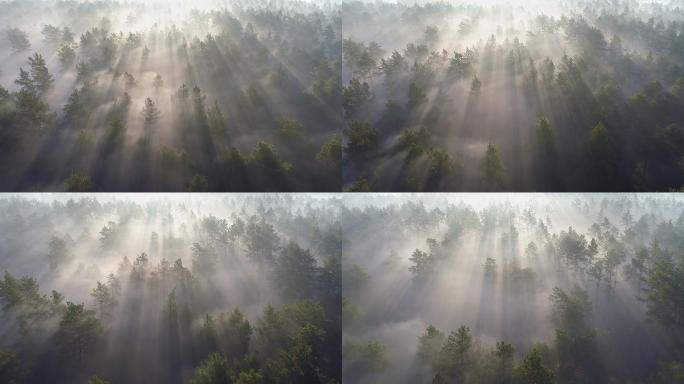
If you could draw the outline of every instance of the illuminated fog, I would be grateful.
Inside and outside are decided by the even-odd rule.
[[[0,305],[0,353],[3,357],[2,382],[33,383],[97,383],[97,377],[112,383],[169,383],[206,382],[206,372],[231,378],[232,382],[295,382],[303,380],[340,380],[340,270],[339,199],[326,195],[138,195],[134,194],[62,195],[0,195]],[[305,349],[314,354],[298,354]]]
[[[0,189],[8,191],[249,191],[340,191],[339,140],[341,113],[339,102],[341,25],[336,2],[284,1],[98,1],[94,2],[21,0],[0,2],[0,160]],[[20,68],[29,75],[22,83]],[[42,61],[29,62],[41,54]]]
[[[565,1],[462,1],[352,1],[342,4],[343,32],[343,105],[345,114],[343,180],[346,189],[357,191],[655,191],[678,189],[684,184],[682,131],[684,124],[684,8],[681,1],[635,1],[569,0]]]
[[[343,378],[349,383],[395,382],[472,383],[530,382],[530,372],[550,372],[553,383],[635,382],[668,382],[677,376],[677,358],[684,348],[679,298],[681,290],[682,242],[684,235],[684,200],[675,194],[655,195],[531,195],[527,194],[389,195],[365,195],[346,197],[343,215]],[[532,365],[533,352],[541,355],[543,367]],[[425,336],[430,326],[437,328],[432,338]],[[469,332],[458,332],[463,325]]]

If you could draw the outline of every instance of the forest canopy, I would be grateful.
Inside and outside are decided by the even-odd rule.
[[[0,3],[0,191],[195,191],[339,191],[341,187],[341,20],[336,2],[266,1],[185,2],[177,1],[69,1],[13,0]]]
[[[3,196],[0,200],[0,376],[1,383],[183,383],[200,384],[317,383],[341,383],[341,293],[339,200],[331,196],[237,195],[81,195],[75,199],[63,194],[50,196]]]
[[[343,184],[347,191],[590,191],[678,191],[684,184],[684,47],[684,5],[681,1],[591,0],[548,1],[491,1],[351,1],[342,3],[343,35],[343,102],[345,121],[343,144]]]
[[[344,244],[342,261],[343,293],[343,379],[350,383],[390,382],[395,383],[681,383],[684,370],[684,286],[684,200],[677,194],[637,195],[609,194],[475,194],[384,195],[346,196],[341,217]]]

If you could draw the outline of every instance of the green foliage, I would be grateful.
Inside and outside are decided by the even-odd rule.
[[[282,137],[290,140],[299,138],[304,130],[303,125],[298,121],[294,119],[281,118],[277,120],[278,130],[278,134]]]
[[[379,133],[368,124],[354,119],[343,132],[347,142],[344,149],[349,154],[356,155],[366,153],[374,150],[377,148],[379,141]]]
[[[110,287],[98,281],[96,286],[91,293],[91,297],[93,297],[98,314],[101,321],[106,324],[113,318],[115,308],[118,303],[114,293]]]
[[[673,362],[660,362],[659,368],[652,381],[653,384],[680,384],[684,383],[684,366],[682,363],[671,361]]]
[[[78,172],[73,172],[70,177],[66,180],[65,185],[65,192],[92,192],[95,187],[90,177],[82,173]]]
[[[65,118],[69,121],[76,124],[88,116],[88,112],[85,100],[83,100],[82,94],[77,90],[79,89],[74,89],[66,103],[63,108]]]
[[[52,75],[49,72],[45,61],[42,55],[36,52],[33,56],[28,58],[28,62],[30,67],[30,72],[34,90],[36,91],[38,96],[42,96],[46,94],[54,82]]]
[[[225,346],[226,356],[231,360],[238,360],[243,358],[247,355],[253,330],[253,329],[249,322],[238,308],[235,308],[230,314],[227,321],[223,318],[222,318],[220,331],[221,339],[225,341]]]
[[[582,332],[587,328],[586,319],[591,311],[591,303],[588,295],[585,291],[578,287],[573,288],[569,293],[560,288],[555,287],[550,297],[553,304],[553,319],[556,326],[560,329],[575,333]]]
[[[33,81],[29,72],[20,67],[19,69],[20,73],[19,74],[19,78],[14,81],[20,88],[22,92],[34,94],[35,93],[35,89]]]
[[[556,382],[552,371],[543,365],[541,355],[537,349],[533,349],[527,353],[521,363],[515,367],[514,375],[516,383],[552,384]]]
[[[383,55],[384,53],[378,44],[374,42],[370,42],[367,46],[365,44],[356,42],[351,39],[346,39],[343,43],[343,55],[345,62],[351,66],[353,71],[354,75],[363,78],[370,76],[375,68],[377,59]]]
[[[171,148],[164,146],[160,151],[161,162],[163,166],[172,169],[183,166],[183,165],[187,160],[187,155],[184,151]]]
[[[312,88],[313,94],[329,105],[338,106],[340,92],[339,73],[335,71],[335,65],[327,60],[321,60],[317,66],[313,69],[313,77]]]
[[[95,375],[88,379],[88,384],[110,384],[110,382],[101,378],[101,377]]]
[[[408,68],[408,64],[403,56],[396,50],[392,52],[390,57],[386,59],[382,57],[380,64],[380,68],[383,72],[385,76],[385,80],[388,86],[388,87],[392,88],[395,84],[398,79]]]
[[[684,287],[680,284],[674,282],[684,281],[684,265],[680,262],[676,262],[666,253],[658,250],[657,245],[653,250],[647,265],[646,273],[644,277],[645,281],[645,298],[649,316],[654,319],[662,326],[670,331],[681,341],[683,336],[681,332],[684,321]]]
[[[292,337],[303,327],[308,326],[315,328],[318,334],[317,338],[321,336],[326,322],[324,309],[319,302],[309,299],[305,299],[292,302],[285,305],[281,308],[281,318],[286,329]]]
[[[345,266],[344,272],[342,276],[342,283],[343,287],[346,292],[345,294],[352,294],[355,292],[363,292],[369,282],[369,276],[367,272],[360,266],[355,263],[350,266]]]
[[[395,132],[402,129],[406,122],[406,116],[404,108],[396,100],[390,99],[385,104],[385,108],[377,124],[379,129],[384,132]]]
[[[100,241],[101,245],[104,250],[110,250],[116,247],[120,239],[119,235],[120,235],[117,223],[110,220],[101,230],[99,233],[100,235]]]
[[[433,149],[427,152],[429,163],[427,170],[425,188],[427,190],[437,190],[443,180],[447,180],[451,177],[458,176],[459,166],[449,155],[444,149]]]
[[[424,281],[429,278],[432,274],[436,261],[434,256],[418,249],[416,249],[412,254],[409,259],[413,264],[413,265],[409,267],[409,271],[413,273],[416,280],[420,281]]]
[[[395,149],[400,151],[407,150],[407,161],[409,161],[419,157],[427,151],[430,135],[426,128],[408,128],[401,131],[396,141]]]
[[[83,61],[80,61],[76,64],[77,78],[80,81],[85,81],[89,79],[93,74],[94,70],[91,65]]]
[[[9,350],[0,349],[0,381],[7,384],[20,384],[23,374],[20,360],[17,354]]]
[[[534,136],[535,160],[537,169],[540,177],[553,183],[557,175],[560,171],[557,167],[557,156],[555,131],[548,119],[541,117],[535,127]]]
[[[589,326],[587,318],[591,311],[591,303],[586,292],[578,287],[574,288],[568,293],[556,286],[550,298],[553,304],[553,320],[556,327],[556,353],[558,357],[558,380],[564,382],[595,382],[603,380],[603,374],[597,348],[595,332]]]
[[[589,138],[585,144],[585,154],[588,161],[587,169],[588,171],[588,180],[601,190],[615,190],[619,185],[615,177],[619,174],[620,155],[619,152],[619,147],[614,136],[610,133],[603,123],[600,122],[591,130]]]
[[[48,244],[48,249],[49,249],[47,257],[50,268],[51,271],[55,271],[60,265],[68,259],[69,255],[66,241],[56,236],[52,236]]]
[[[275,254],[279,247],[280,239],[273,226],[262,219],[262,220],[248,224],[245,234],[246,254],[250,259],[259,262],[271,262],[275,259]]]
[[[69,44],[74,43],[74,35],[71,31],[69,27],[64,27],[62,31],[62,37],[61,39],[62,43]]]
[[[256,337],[255,342],[255,349],[259,355],[266,359],[273,358],[277,353],[285,344],[287,340],[287,336],[284,332],[284,325],[280,314],[272,306],[268,305],[264,311],[263,315],[258,319],[254,329]]]
[[[308,249],[302,249],[295,241],[291,241],[281,249],[280,254],[276,259],[274,264],[273,277],[274,286],[279,292],[282,297],[287,300],[294,300],[301,299],[313,296],[318,272],[315,259]]]
[[[450,65],[448,69],[449,74],[458,78],[463,78],[467,76],[472,73],[473,69],[471,59],[468,54],[463,54],[458,52],[454,52],[454,57],[450,61]]]
[[[23,277],[19,279],[16,278],[6,271],[4,277],[0,282],[0,299],[2,303],[4,311],[11,311],[16,309],[20,309],[25,306],[36,311],[35,315],[42,318],[42,309],[47,303],[46,297],[39,292],[39,287],[35,279],[27,277]]]
[[[5,38],[10,44],[14,53],[17,53],[28,50],[31,46],[31,45],[28,39],[28,34],[18,28],[9,28],[4,31],[5,35]]]
[[[258,354],[262,359],[273,360],[267,368],[267,381],[274,380],[281,382],[288,382],[288,377],[298,383],[302,376],[308,377],[320,376],[314,362],[318,359],[314,353],[325,333],[325,325],[326,321],[324,309],[319,303],[311,300],[302,300],[286,304],[279,312],[269,305],[255,327],[255,348]]]
[[[126,139],[126,126],[121,118],[115,117],[109,122],[109,126],[102,144],[102,152],[106,154],[110,154],[119,152],[123,149]]]
[[[35,279],[27,277],[17,279],[6,271],[3,280],[0,280],[0,301],[3,310],[9,316],[16,321],[19,335],[26,338],[39,337],[45,330],[45,323],[49,320],[51,315],[59,311],[61,304],[60,296],[57,292],[53,292],[53,298],[52,302],[46,295],[40,293],[38,284]]]
[[[442,348],[446,339],[443,333],[433,326],[429,325],[424,333],[419,338],[419,344],[417,354],[418,358],[425,363],[431,364],[436,361]]]
[[[144,121],[146,126],[150,126],[154,124],[159,118],[161,114],[154,101],[148,97],[145,101],[142,114],[143,112]]]
[[[212,316],[208,314],[205,315],[205,320],[199,332],[198,343],[201,347],[199,348],[204,351],[205,350],[208,352],[213,352],[217,351],[219,347],[218,344],[219,340],[215,322]]]
[[[561,231],[559,237],[559,249],[562,256],[570,267],[576,270],[582,269],[587,262],[590,261],[591,254],[588,245],[587,241],[584,235],[581,235],[570,226],[567,231]]]
[[[329,169],[335,172],[339,171],[341,169],[342,151],[342,139],[340,134],[334,134],[331,139],[324,143],[316,157],[317,160],[327,165]]]
[[[344,372],[349,372],[349,375],[365,375],[375,373],[381,373],[385,371],[389,364],[387,348],[379,342],[375,341],[364,342],[360,341],[349,340],[344,343],[343,356]]]
[[[411,82],[409,86],[408,97],[408,109],[412,110],[418,108],[428,100],[427,96],[425,92],[420,85],[415,82]]]
[[[281,160],[274,146],[262,141],[255,146],[252,151],[249,158],[250,163],[263,170],[272,177],[281,178],[293,170],[293,166],[289,163]]]
[[[314,344],[315,340],[318,336],[319,331],[310,325],[306,325],[299,330],[294,338],[292,344],[285,350],[280,352],[277,358],[268,363],[266,369],[269,382],[280,383],[292,383],[296,382],[309,383],[323,383],[326,381],[318,366],[318,359],[314,350]]]
[[[195,371],[193,376],[190,380],[190,384],[231,384],[231,378],[230,369],[227,361],[220,353],[213,353],[206,359],[202,363]]]
[[[473,361],[472,351],[473,343],[472,335],[469,328],[465,326],[461,326],[456,332],[451,332],[443,346],[435,362],[435,370],[443,374],[445,378],[450,378],[462,381],[466,375],[468,368]]]
[[[240,372],[240,373],[235,380],[233,384],[261,384],[264,382],[264,378],[262,374],[252,369],[252,370]]]
[[[503,383],[510,383],[513,376],[514,369],[515,351],[514,347],[510,344],[502,341],[496,343],[496,348],[492,353],[494,362],[493,371],[492,372],[496,382]]]
[[[48,106],[42,99],[43,93],[52,85],[52,80],[45,66],[45,62],[40,55],[37,54],[29,60],[31,67],[30,71],[26,71],[20,68],[19,78],[14,82],[20,87],[20,91],[16,95],[16,114],[22,123],[28,127],[21,127],[25,130],[31,128],[40,130],[49,123]]]
[[[205,277],[209,277],[215,274],[218,266],[218,256],[215,249],[210,246],[208,247],[202,246],[200,243],[194,242],[191,248],[192,254],[192,271],[197,274]]]
[[[199,174],[211,181],[211,189],[250,191],[312,190],[301,186],[314,183],[319,191],[340,188],[339,170],[341,163],[341,138],[335,137],[321,148],[320,157],[312,147],[320,143],[321,131],[340,129],[341,87],[340,32],[331,12],[316,13],[313,19],[292,17],[265,10],[281,27],[269,37],[263,34],[263,19],[249,28],[241,26],[249,14],[259,14],[258,7],[239,15],[220,8],[196,17],[186,14],[189,25],[212,21],[219,30],[190,39],[188,30],[178,29],[147,34],[131,30],[144,10],[122,3],[114,6],[129,16],[124,25],[108,19],[110,10],[97,4],[89,11],[75,4],[47,5],[43,11],[55,17],[67,15],[80,20],[78,43],[70,28],[63,23],[37,26],[38,30],[27,33],[16,28],[2,29],[3,37],[19,51],[30,48],[29,37],[41,32],[55,60],[34,52],[18,74],[18,92],[0,92],[0,142],[3,147],[2,163],[13,164],[0,174],[17,180],[6,185],[19,184],[36,189],[64,181],[63,165],[76,169],[83,168],[84,162],[93,161],[89,169],[102,190],[126,190],[133,185],[142,190],[158,187],[167,190],[182,190],[193,175]],[[122,137],[139,139],[136,148],[126,148],[128,141],[114,153],[101,127],[116,119],[129,122],[128,109],[119,101],[127,99],[126,105],[138,104],[142,110],[141,122],[150,127],[163,121],[166,125],[159,140],[153,140],[150,131]],[[184,165],[174,168],[164,166],[162,172],[150,154],[159,154],[165,144],[186,155]],[[101,144],[84,150],[75,137],[61,130],[65,121],[78,132],[90,132]],[[275,111],[297,117],[297,121],[280,121],[274,143],[267,144]],[[170,67],[156,65],[170,57],[176,57],[183,63],[172,77]],[[46,100],[61,102],[53,109],[64,112],[65,120],[54,121]],[[119,173],[117,164],[129,168],[135,164],[144,164],[128,176]],[[31,174],[18,179],[12,170],[27,169],[34,159]],[[184,84],[171,95],[162,94],[170,82]],[[217,78],[229,79],[230,86],[218,90],[213,87]],[[169,96],[172,109],[160,113],[162,98]],[[49,136],[60,141],[60,145],[40,147]],[[78,87],[69,88],[70,78],[74,64]],[[268,73],[274,73],[275,89],[264,81]],[[55,61],[62,70],[53,75],[47,70]],[[151,88],[156,96],[140,97],[145,87]],[[291,42],[270,53],[269,45]],[[297,144],[276,151],[286,140]],[[54,87],[54,79],[67,86]],[[97,115],[93,120],[86,119],[91,113]],[[320,37],[322,46],[312,41]],[[295,10],[294,14],[303,15],[302,10]],[[238,88],[246,83],[245,92]]]
[[[486,191],[499,191],[503,189],[505,185],[504,182],[503,166],[499,157],[498,152],[495,146],[491,144],[489,144],[486,151],[484,159],[482,161],[481,167],[483,175],[484,187]]]
[[[94,356],[93,354],[97,349],[102,341],[104,333],[102,326],[96,317],[95,311],[85,309],[85,304],[75,304],[67,301],[65,310],[60,320],[59,325],[54,337],[57,344],[61,352],[61,356],[66,359],[67,364],[75,364],[78,368],[83,364],[86,359]]]
[[[353,184],[346,188],[345,192],[371,192],[372,190],[370,185],[368,181],[365,177],[361,176],[356,180]]]
[[[205,177],[199,174],[195,174],[192,178],[186,185],[185,189],[189,192],[210,192],[210,187],[208,181]]]
[[[343,107],[345,112],[348,117],[354,116],[371,99],[371,95],[368,83],[364,82],[363,83],[358,79],[352,78],[348,86],[343,88],[342,92],[343,100]]]

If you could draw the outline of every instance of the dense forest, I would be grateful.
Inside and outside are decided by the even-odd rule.
[[[491,1],[399,1],[349,1],[342,3],[343,35],[343,104],[345,119],[343,134],[343,181],[346,191],[677,191],[684,185],[684,1],[678,0],[649,1],[631,0]]]
[[[344,242],[342,259],[343,293],[343,381],[353,383],[642,383],[655,384],[684,383],[684,200],[676,194],[648,195],[502,195],[356,195],[345,197],[341,218]]]
[[[73,198],[65,195],[3,196],[0,200],[0,343],[0,382],[9,384],[36,383],[185,383],[196,384],[341,383],[341,236],[339,220],[339,199],[331,196],[241,195],[135,195],[83,195]]]
[[[249,0],[237,1],[77,1],[12,0],[0,2],[0,190],[11,191],[341,191],[341,134],[343,123],[341,100],[341,18],[335,1],[318,2]]]

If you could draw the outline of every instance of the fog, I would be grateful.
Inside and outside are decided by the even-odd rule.
[[[680,161],[684,151],[679,139],[684,121],[683,33],[684,5],[681,1],[577,1],[510,2],[354,1],[343,3],[343,104],[346,121],[343,146],[343,183],[348,191],[667,191],[680,188],[684,180]]]
[[[680,300],[683,262],[681,248],[684,237],[684,200],[676,194],[543,194],[374,195],[364,194],[345,197],[343,215],[343,376],[346,382],[519,383],[676,382],[684,345]]]
[[[0,283],[0,352],[3,362],[2,381],[21,383],[100,383],[97,378],[113,383],[165,383],[206,382],[209,373],[238,382],[315,382],[340,381],[340,264],[339,199],[329,195],[98,194],[94,195],[26,194],[0,196],[0,270],[5,274]],[[310,354],[300,354],[303,347]]]
[[[235,1],[163,2],[71,1],[49,2],[32,0],[0,2],[0,105],[1,189],[8,191],[307,191],[340,191],[339,146],[342,117],[340,99],[341,19],[336,1]],[[22,81],[20,69],[28,71]]]

